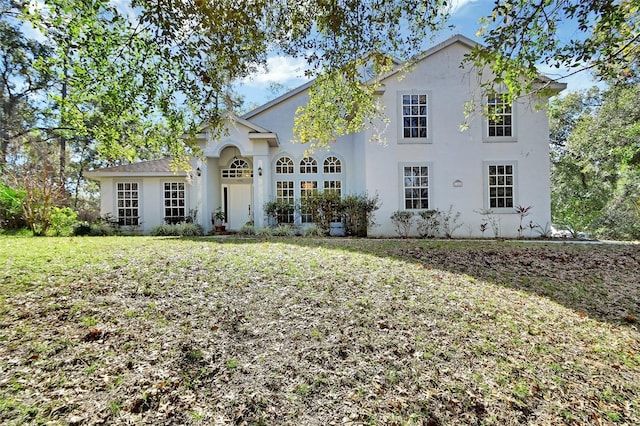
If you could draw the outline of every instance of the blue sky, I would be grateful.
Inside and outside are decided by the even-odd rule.
[[[268,59],[268,70],[257,73],[250,79],[246,79],[236,86],[237,92],[245,98],[245,108],[260,105],[272,99],[274,95],[269,89],[269,85],[276,84],[291,89],[303,84],[308,80],[304,78],[305,63],[304,59],[297,59],[281,56],[273,56]],[[476,36],[479,26],[478,20],[483,16],[489,15],[494,4],[493,0],[452,0],[452,14],[449,24],[453,26],[442,31],[435,39],[433,44],[440,42],[453,35],[460,34],[480,42],[482,40]],[[559,80],[568,84],[567,91],[576,91],[589,88],[595,84],[590,74],[583,72],[568,78]],[[542,73],[552,78],[557,78],[567,73],[550,67],[542,65],[539,68]],[[572,26],[568,25],[566,30],[570,31]],[[576,34],[568,33],[567,38]]]

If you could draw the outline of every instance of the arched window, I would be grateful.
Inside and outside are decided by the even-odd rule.
[[[342,173],[342,169],[341,162],[338,158],[334,156],[330,156],[325,159],[323,166],[324,173]]]
[[[294,172],[294,163],[292,159],[288,157],[280,157],[276,162],[276,168],[275,172],[278,174],[293,174]]]
[[[242,178],[253,177],[253,171],[249,164],[246,160],[242,159],[234,159],[228,168],[222,170],[222,178]]]
[[[318,172],[318,168],[317,161],[311,157],[306,157],[301,160],[300,165],[300,173],[316,173]]]

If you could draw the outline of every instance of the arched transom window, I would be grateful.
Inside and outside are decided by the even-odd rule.
[[[331,156],[326,158],[323,165],[323,169],[324,173],[342,173],[342,167],[341,162],[338,158],[334,156]]]
[[[318,168],[317,161],[311,157],[304,157],[300,162],[300,173],[316,173],[318,172]]]
[[[222,178],[249,178],[253,177],[253,171],[251,167],[247,161],[243,159],[234,159],[228,168],[222,170]]]
[[[288,157],[280,157],[276,162],[276,170],[275,170],[277,174],[293,174],[294,172],[294,163],[292,159]]]

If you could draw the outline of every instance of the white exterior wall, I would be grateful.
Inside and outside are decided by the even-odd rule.
[[[194,208],[194,204],[192,200],[193,187],[184,177],[175,176],[153,177],[144,176],[142,177],[124,177],[105,178],[101,179],[101,215],[111,214],[114,218],[118,218],[117,209],[117,199],[116,184],[122,182],[137,182],[139,185],[139,207],[140,225],[135,229],[148,234],[154,227],[164,223],[164,202],[163,187],[165,182],[185,182],[185,215],[189,215],[189,209]]]
[[[470,49],[466,43],[454,42],[435,49],[408,73],[393,75],[385,79],[381,97],[389,123],[382,134],[382,143],[372,142],[372,130],[340,138],[326,150],[321,148],[310,154],[317,160],[320,172],[324,158],[334,155],[342,160],[343,173],[340,177],[343,195],[368,193],[371,197],[378,193],[381,207],[375,214],[377,226],[369,230],[370,236],[397,236],[390,218],[395,210],[404,210],[403,165],[425,165],[429,167],[429,208],[461,213],[460,222],[464,224],[453,235],[459,237],[475,236],[494,237],[490,227],[481,235],[480,226],[483,218],[477,211],[487,208],[486,162],[507,162],[516,165],[514,206],[533,206],[531,213],[524,221],[527,236],[529,220],[544,227],[550,222],[550,170],[548,141],[549,127],[546,111],[536,111],[534,105],[546,101],[522,99],[514,107],[514,139],[507,142],[487,141],[486,120],[480,113],[483,101],[476,72],[459,68],[464,56]],[[295,111],[309,101],[307,89],[283,98],[249,116],[248,121],[240,119],[228,126],[228,133],[218,141],[205,134],[200,141],[204,156],[193,161],[193,170],[200,168],[201,176],[194,175],[192,184],[183,177],[174,177],[186,181],[187,206],[198,209],[198,218],[205,231],[211,229],[210,216],[221,204],[223,198],[221,172],[236,154],[251,162],[254,178],[239,183],[253,184],[253,218],[256,227],[266,226],[263,204],[275,198],[275,161],[285,154],[294,160],[296,173],[291,178],[297,182],[307,177],[299,173],[299,164],[309,146],[292,142]],[[142,183],[140,212],[143,219],[142,229],[146,232],[163,221],[162,190],[161,183],[172,178],[139,175],[134,177],[101,177],[101,213],[116,213],[115,182],[136,181]],[[428,94],[428,137],[426,143],[408,143],[401,138],[400,94],[413,91]],[[500,226],[500,237],[517,236],[519,218],[511,208],[494,215]],[[459,131],[464,119],[464,104],[472,99],[478,104],[478,113],[472,117],[467,130]],[[277,135],[279,146],[273,146],[255,135],[264,131]],[[322,174],[318,173],[318,187],[322,188]],[[462,181],[462,187],[454,187],[453,181]],[[300,197],[300,187],[295,187],[296,198]],[[257,171],[262,167],[262,177]]]
[[[297,168],[300,162],[305,156],[305,151],[309,149],[308,144],[293,143],[294,137],[293,130],[295,113],[298,107],[305,105],[308,101],[308,95],[305,91],[251,118],[252,122],[278,134],[280,146],[270,148],[269,155],[271,160],[270,171],[274,173],[276,160],[285,154],[293,160]],[[362,135],[348,135],[338,139],[335,143],[330,146],[328,151],[324,148],[319,148],[309,154],[318,161],[319,167],[322,167],[322,161],[332,154],[341,159],[345,175],[343,181],[343,194],[361,193],[364,189],[364,184],[358,173],[357,165],[361,160],[356,156],[355,141]],[[271,183],[265,202],[273,199],[275,195],[273,192],[274,188],[275,177],[271,176]],[[299,176],[296,169],[296,176]]]
[[[522,100],[514,109],[516,142],[483,142],[486,120],[479,114],[473,117],[468,130],[459,131],[464,119],[463,104],[473,98],[481,106],[481,95],[475,75],[459,67],[467,50],[462,44],[455,44],[430,56],[416,66],[412,72],[399,81],[395,76],[386,80],[383,98],[390,122],[385,135],[387,146],[367,144],[365,157],[367,189],[369,193],[378,192],[383,203],[376,215],[379,226],[371,230],[370,235],[395,235],[394,227],[389,219],[395,210],[404,210],[403,184],[400,177],[402,165],[421,164],[429,166],[430,208],[446,211],[452,206],[452,211],[461,213],[460,222],[464,224],[453,236],[481,236],[480,225],[482,218],[476,211],[488,208],[484,174],[485,162],[502,160],[517,164],[514,205],[535,206],[524,222],[528,225],[530,220],[543,226],[550,222],[549,158],[548,143],[548,121],[545,111],[533,111],[533,102]],[[429,99],[428,143],[399,143],[401,123],[399,93],[408,91],[427,92]],[[495,214],[501,225],[500,236],[516,236],[520,218],[509,209],[509,213]],[[462,187],[452,187],[455,180],[462,180]],[[489,228],[484,236],[494,236]]]

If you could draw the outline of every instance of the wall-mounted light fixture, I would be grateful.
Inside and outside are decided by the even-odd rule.
[[[263,172],[262,168],[260,165],[258,168],[258,175],[261,176],[262,176]]]
[[[201,175],[201,170],[199,166],[196,170],[196,173],[199,178]]]
[[[453,187],[463,187],[463,182],[461,180],[457,179],[458,180],[453,181]]]

